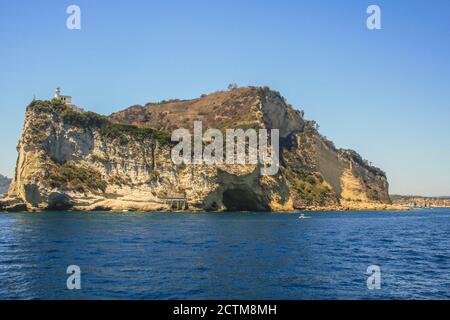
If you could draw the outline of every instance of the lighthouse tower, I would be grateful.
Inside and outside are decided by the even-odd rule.
[[[55,93],[54,98],[57,99],[61,99],[61,91],[60,87],[57,87],[55,91]]]

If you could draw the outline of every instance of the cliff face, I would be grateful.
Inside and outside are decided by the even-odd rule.
[[[333,144],[318,133],[314,122],[304,120],[302,114],[291,107],[278,93],[265,88],[242,88],[210,94],[194,100],[178,100],[132,107],[107,117],[71,109],[56,101],[33,101],[27,108],[23,132],[18,145],[18,157],[15,177],[9,191],[9,197],[23,202],[28,210],[57,209],[98,210],[138,210],[143,211],[166,210],[257,210],[288,211],[299,209],[385,208],[390,202],[386,177],[382,171],[371,166],[353,151],[336,149]],[[274,176],[261,175],[258,165],[175,165],[170,158],[171,147],[170,132],[180,127],[192,130],[193,121],[203,121],[203,129],[252,128],[280,129],[280,171]]]

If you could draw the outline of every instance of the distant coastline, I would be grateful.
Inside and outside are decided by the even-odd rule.
[[[6,194],[8,191],[10,185],[12,181],[13,180],[1,174],[0,175],[0,199],[3,198],[4,194]]]
[[[450,208],[450,196],[433,197],[429,197],[413,195],[390,195],[391,198],[394,205],[422,208]]]

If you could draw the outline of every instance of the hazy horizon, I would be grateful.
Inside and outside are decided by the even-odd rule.
[[[50,1],[30,2],[22,1],[0,2],[0,67],[2,71],[0,78],[0,122],[3,137],[0,173],[12,178],[17,156],[16,147],[22,128],[25,109],[35,94],[37,99],[51,99],[56,86],[61,86],[63,93],[73,96],[74,103],[101,114],[109,114],[135,104],[172,99],[193,99],[203,94],[225,89],[230,82],[242,86],[267,86],[279,92],[296,108],[305,110],[305,118],[317,121],[321,132],[340,148],[353,149],[387,173],[391,194],[434,196],[450,196],[450,151],[447,146],[450,139],[450,63],[448,59],[450,55],[450,1],[434,1],[433,5],[419,1],[378,1],[314,2],[280,1],[272,3],[228,1],[206,2],[156,1],[152,2],[136,1],[131,5],[106,1],[76,1],[81,10],[81,30],[67,30],[66,25],[68,1]],[[380,5],[382,13],[382,30],[366,29],[366,9],[369,4]]]

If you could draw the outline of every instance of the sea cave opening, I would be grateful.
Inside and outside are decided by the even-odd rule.
[[[250,190],[246,190],[239,188],[230,189],[226,190],[223,194],[223,204],[227,211],[264,211],[264,206],[260,204],[255,194]]]

